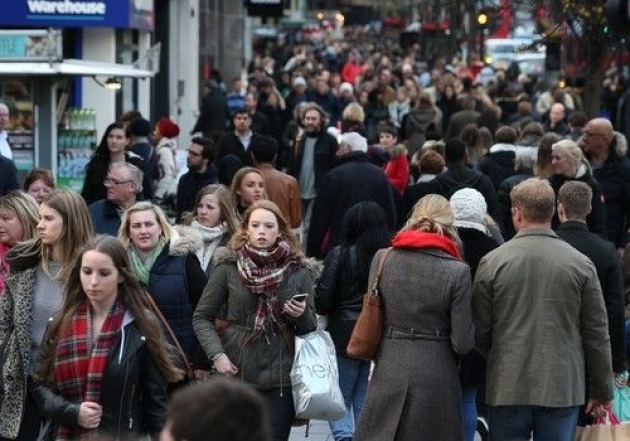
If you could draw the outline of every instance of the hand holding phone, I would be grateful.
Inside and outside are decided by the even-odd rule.
[[[301,302],[305,301],[308,296],[308,293],[300,293],[293,296],[292,299],[293,300]]]

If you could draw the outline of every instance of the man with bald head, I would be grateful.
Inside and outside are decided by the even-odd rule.
[[[600,185],[605,203],[606,213],[606,230],[608,240],[614,243],[620,256],[623,256],[623,251],[628,240],[628,222],[630,218],[630,161],[625,155],[624,147],[618,138],[624,136],[614,132],[611,122],[604,118],[594,118],[587,123],[583,130],[582,144],[593,170],[593,175]]]
[[[557,134],[561,136],[565,136],[569,130],[565,120],[566,115],[565,106],[563,103],[557,102],[551,105],[549,113],[549,117],[548,121],[544,124],[544,128],[545,132],[552,132]]]
[[[12,160],[13,156],[11,148],[8,141],[8,134],[6,128],[9,122],[10,118],[10,113],[9,108],[5,103],[0,103],[0,155]]]

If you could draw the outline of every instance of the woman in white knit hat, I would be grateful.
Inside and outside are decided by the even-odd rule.
[[[500,245],[492,236],[486,224],[487,212],[487,205],[483,196],[479,191],[471,188],[465,188],[457,191],[451,196],[450,204],[455,216],[454,225],[463,244],[463,257],[470,267],[472,279],[474,277],[477,267],[481,258]],[[462,396],[462,408],[464,432],[464,441],[473,441],[477,423],[476,394],[478,386],[485,381],[485,360],[474,350],[467,355],[463,357],[460,369],[460,381]]]

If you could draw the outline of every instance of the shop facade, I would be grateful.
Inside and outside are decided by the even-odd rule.
[[[3,5],[0,23],[0,99],[10,107],[11,119],[8,130],[16,164],[22,177],[35,166],[51,169],[57,177],[60,185],[81,189],[84,167],[104,130],[124,110],[136,109],[150,116],[152,85],[152,79],[160,67],[155,65],[159,57],[152,43],[154,24],[154,0],[98,0],[86,1],[64,0],[13,0]],[[117,92],[104,86],[121,85]]]

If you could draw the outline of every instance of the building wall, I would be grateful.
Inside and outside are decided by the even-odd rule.
[[[247,17],[243,2],[227,0],[199,0],[200,16],[199,40],[200,44],[199,63],[200,87],[209,75],[209,69],[215,68],[219,70],[225,82],[229,83],[232,77],[240,76],[245,62],[244,58],[245,48],[244,44],[247,39],[245,34]]]
[[[82,107],[95,109],[97,114],[97,133],[101,136],[108,125],[116,119],[116,92],[104,88],[98,84],[91,77],[82,77],[81,81],[82,93]],[[88,60],[112,63],[116,63],[116,38],[115,29],[103,28],[87,28],[83,30],[83,41],[82,45],[83,51],[82,58]],[[97,78],[101,81],[105,81],[107,78]]]

